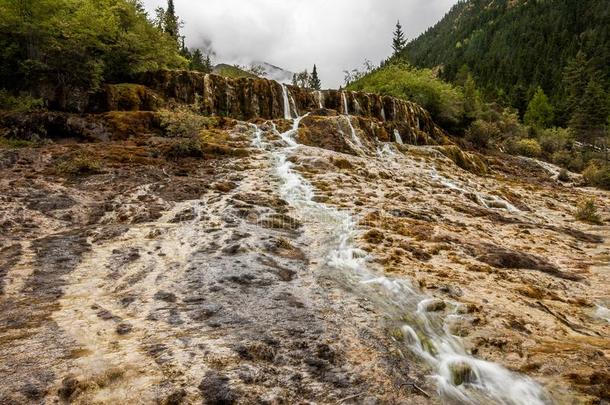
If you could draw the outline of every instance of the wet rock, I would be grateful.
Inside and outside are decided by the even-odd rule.
[[[249,360],[257,360],[271,362],[275,358],[276,354],[275,349],[267,344],[263,342],[256,342],[245,345],[240,345],[236,346],[234,350],[239,354],[242,359]]]
[[[170,303],[174,303],[177,302],[177,296],[173,293],[161,290],[154,294],[154,299]]]
[[[488,244],[482,244],[477,249],[480,253],[476,259],[493,267],[504,269],[522,269],[537,270],[556,277],[574,281],[582,280],[582,277],[577,275],[563,272],[544,258],[528,253],[515,251],[497,246]]]
[[[97,317],[103,320],[110,320],[115,319],[115,317],[110,311],[103,309],[101,309],[96,313]]]
[[[446,308],[446,303],[442,300],[437,299],[433,299],[425,303],[424,308],[425,312],[435,312],[444,311]]]
[[[458,386],[463,384],[472,383],[476,382],[476,376],[469,364],[465,363],[454,363],[448,366],[451,374],[451,380],[454,385]]]
[[[196,218],[196,214],[194,209],[193,208],[189,208],[182,211],[176,214],[169,222],[172,223],[178,223],[183,222],[192,221]]]
[[[185,400],[187,396],[187,394],[186,390],[182,389],[178,389],[170,394],[170,395],[161,402],[162,405],[179,405],[185,403]]]
[[[215,371],[208,371],[198,387],[204,399],[204,403],[208,405],[230,405],[236,403],[238,396],[236,392],[231,387],[229,383],[229,379]]]
[[[133,327],[131,324],[127,323],[119,323],[115,329],[117,334],[121,335],[125,335],[131,332],[133,328]]]
[[[201,307],[194,310],[190,312],[190,318],[196,321],[201,321],[206,320],[217,314],[222,308],[220,305],[210,304],[202,305]]]
[[[31,196],[27,206],[30,209],[39,211],[43,213],[48,214],[54,211],[59,210],[64,210],[72,207],[77,203],[74,199],[69,196],[60,194],[54,194],[42,193]]]
[[[233,244],[222,249],[222,253],[229,255],[235,255],[239,253],[243,252],[247,249],[244,249],[241,245],[237,243],[238,244]]]
[[[30,400],[39,400],[43,398],[46,394],[45,388],[38,383],[28,383],[21,388],[21,392],[24,396]]]
[[[61,386],[58,390],[58,397],[65,401],[69,401],[75,393],[79,387],[79,382],[75,377],[67,376],[62,381]]]

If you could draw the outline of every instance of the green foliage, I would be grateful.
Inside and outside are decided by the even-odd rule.
[[[573,135],[571,130],[562,128],[550,128],[538,132],[538,140],[544,154],[551,156],[556,152],[572,146]]]
[[[316,90],[320,90],[321,88],[321,82],[318,75],[317,70],[317,66],[314,64],[312,73],[311,74],[309,81],[309,88]]]
[[[151,24],[136,0],[12,0],[1,2],[0,9],[0,81],[4,87],[16,90],[32,90],[54,101],[57,106],[65,108],[68,96],[73,97],[80,91],[94,91],[104,80],[114,80],[133,73],[164,68],[176,68],[185,66],[185,61],[178,53],[174,41],[170,36],[159,31]]]
[[[567,169],[563,168],[562,168],[559,173],[558,176],[558,180],[562,182],[566,182],[570,181],[570,177],[568,172]]]
[[[408,44],[401,55],[417,66],[431,68],[443,65],[443,77],[449,80],[457,79],[457,73],[464,64],[469,66],[484,95],[489,98],[497,98],[501,90],[513,106],[523,114],[531,97],[538,86],[543,88],[553,104],[564,112],[569,112],[569,108],[564,105],[565,94],[562,79],[566,65],[581,51],[594,57],[589,67],[603,72],[604,88],[610,84],[610,29],[610,17],[607,0],[540,0],[536,1],[492,0],[468,0],[458,2],[439,23]],[[553,124],[566,124],[561,120],[568,115],[562,113],[555,116],[559,121]],[[574,66],[584,66],[579,61]]]
[[[533,97],[528,105],[528,107],[524,117],[524,123],[536,128],[548,128],[554,120],[554,111],[553,107],[550,103],[548,98],[541,87],[538,87]]]
[[[218,64],[214,69],[214,73],[225,77],[236,78],[247,77],[254,78],[258,76],[245,70],[239,66],[233,66],[225,64]]]
[[[79,153],[61,160],[57,165],[57,172],[61,175],[73,177],[78,176],[83,176],[101,173],[101,166],[100,162],[85,153]]]
[[[466,139],[476,147],[479,148],[484,149],[488,147],[492,139],[500,135],[500,130],[496,124],[482,120],[478,120],[474,122],[466,132]]]
[[[188,107],[184,107],[173,111],[165,110],[156,114],[160,127],[163,131],[164,136],[172,138],[195,138],[201,135],[202,130],[216,127],[218,122],[216,117],[206,117],[188,109]]]
[[[461,91],[449,84],[444,82],[437,77],[431,69],[418,69],[405,63],[395,63],[384,66],[363,77],[347,86],[348,90],[369,92],[392,96],[415,102],[427,109],[438,124],[448,129],[459,127],[462,123],[464,112],[464,100]]]
[[[592,161],[583,172],[583,177],[588,185],[605,189],[610,191],[610,165],[597,161]]]
[[[574,108],[570,122],[570,127],[573,128],[578,139],[587,142],[592,143],[598,138],[605,136],[605,127],[608,115],[608,97],[599,81],[594,78],[591,78],[585,88],[583,95]]]
[[[402,27],[400,23],[400,21],[398,21],[395,28],[392,45],[392,48],[394,52],[394,55],[396,55],[402,51],[406,45],[406,41]]]
[[[14,96],[4,89],[0,89],[0,110],[6,110],[20,112],[26,112],[33,111],[39,109],[43,107],[43,101],[38,98],[34,98],[30,96]]]
[[[174,0],[167,0],[167,8],[163,15],[163,28],[164,32],[170,35],[177,42],[179,38],[179,20],[175,12]]]
[[[466,118],[470,120],[474,120],[480,115],[481,111],[481,104],[482,104],[480,95],[473,77],[469,73],[466,78],[463,86],[464,102],[464,113]]]
[[[604,224],[600,216],[597,211],[597,207],[595,202],[592,198],[581,202],[579,204],[574,215],[576,219],[580,221],[597,225]]]
[[[8,138],[4,137],[0,137],[0,148],[4,148],[13,149],[22,148],[33,147],[37,145],[36,143],[31,141],[20,139]]]
[[[514,145],[512,148],[513,153],[524,156],[529,157],[540,157],[542,154],[542,149],[539,143],[534,139],[520,139],[514,143]]]
[[[213,69],[211,58],[209,52],[204,58],[204,56],[200,49],[195,49],[192,53],[189,62],[189,69],[195,71],[206,73],[211,73]]]

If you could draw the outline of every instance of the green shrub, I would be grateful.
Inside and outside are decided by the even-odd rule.
[[[575,214],[574,213],[575,218],[583,222],[599,225],[603,223],[601,218],[597,211],[596,202],[592,199],[581,201],[577,208]]]
[[[516,154],[528,157],[539,157],[542,153],[542,149],[539,143],[534,139],[521,139],[515,142],[513,152]]]
[[[87,154],[81,153],[67,158],[61,161],[57,165],[57,172],[62,175],[67,176],[81,176],[101,173],[101,163]]]
[[[559,173],[558,176],[558,180],[562,182],[566,182],[570,181],[570,177],[568,172],[567,169],[563,168],[562,168]]]
[[[14,96],[4,89],[0,89],[0,110],[6,110],[20,112],[28,112],[43,108],[43,102],[41,99],[37,99],[30,96]]]
[[[538,136],[538,140],[542,149],[544,153],[550,156],[556,152],[566,149],[567,146],[571,144],[573,137],[572,131],[568,129],[562,128],[550,128],[545,130],[540,131]]]
[[[496,124],[488,122],[482,120],[474,121],[466,132],[466,139],[476,147],[483,148],[488,148],[490,140],[496,137],[500,134],[500,130]]]
[[[347,90],[358,91],[363,91],[396,97],[415,102],[429,111],[435,121],[440,125],[449,129],[461,125],[464,114],[464,97],[460,90],[451,85],[440,80],[431,69],[418,69],[410,65],[402,63],[397,63],[385,66],[363,77],[347,86]]]
[[[168,137],[187,138],[194,138],[199,136],[203,130],[215,127],[218,125],[217,118],[211,117],[206,117],[183,108],[175,111],[170,111],[168,110],[159,112],[156,116],[159,122],[159,125],[163,131],[164,135]]]
[[[597,187],[608,190],[610,190],[610,165],[602,163],[598,161],[592,161],[583,172],[583,177],[587,185]]]
[[[19,148],[32,147],[37,145],[36,143],[31,141],[20,139],[16,139],[10,138],[0,137],[0,147],[2,147],[12,149]]]

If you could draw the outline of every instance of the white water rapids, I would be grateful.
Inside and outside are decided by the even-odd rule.
[[[542,387],[529,378],[512,372],[495,363],[478,359],[467,353],[460,339],[451,333],[452,324],[466,316],[463,305],[445,301],[446,311],[433,311],[432,304],[441,301],[427,295],[410,284],[407,280],[383,276],[371,268],[366,252],[356,247],[357,221],[348,213],[314,201],[314,187],[296,171],[287,157],[300,148],[294,137],[298,130],[300,118],[294,119],[292,128],[280,136],[287,146],[280,148],[261,143],[261,131],[256,128],[254,144],[268,152],[272,160],[274,174],[278,178],[280,195],[298,214],[321,257],[320,271],[328,274],[342,285],[368,299],[391,320],[400,322],[405,345],[430,367],[440,397],[447,403],[527,405],[548,404],[553,403]]]

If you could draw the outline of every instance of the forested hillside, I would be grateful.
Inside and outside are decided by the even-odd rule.
[[[402,53],[411,63],[421,67],[443,66],[443,77],[454,81],[462,65],[467,65],[485,95],[509,103],[524,113],[527,103],[534,94],[537,87],[541,86],[557,109],[563,110],[567,109],[562,85],[565,66],[581,51],[590,61],[590,69],[599,72],[606,88],[609,80],[610,52],[610,8],[607,0],[580,0],[576,1],[554,0],[462,0],[435,26],[407,45]],[[563,115],[558,114],[557,118],[560,125]]]

